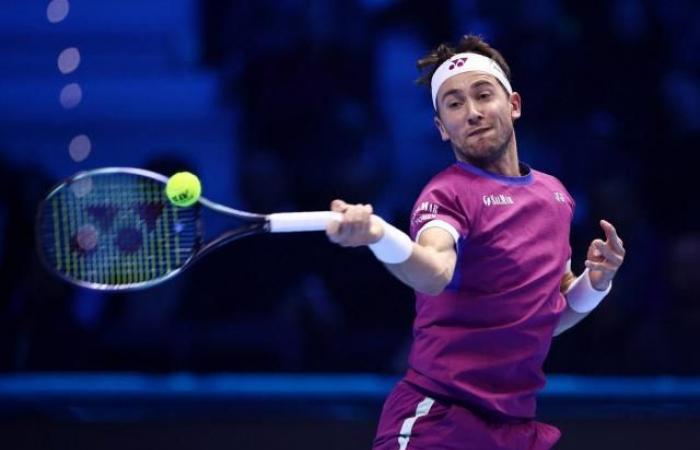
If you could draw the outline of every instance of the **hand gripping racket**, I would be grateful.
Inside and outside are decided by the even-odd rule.
[[[218,204],[201,197],[195,205],[183,208],[171,204],[164,192],[168,178],[160,174],[137,168],[103,168],[76,174],[54,188],[39,205],[36,224],[36,239],[38,252],[45,265],[63,279],[86,288],[113,291],[143,289],[159,284],[175,276],[196,260],[210,251],[234,240],[257,234],[324,230],[330,220],[341,220],[341,214],[329,211],[282,213],[265,215],[241,211]],[[205,223],[202,217],[203,207],[228,216],[235,222],[229,230],[208,242],[204,242]]]

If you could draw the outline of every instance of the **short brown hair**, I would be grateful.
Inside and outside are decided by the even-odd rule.
[[[508,81],[511,81],[511,71],[506,61],[499,51],[493,48],[480,36],[468,34],[463,36],[455,47],[444,43],[417,61],[417,65],[418,69],[425,72],[415,81],[419,84],[430,86],[431,80],[434,73],[442,63],[458,53],[471,52],[483,55],[492,59],[498,64],[503,71]],[[425,71],[429,66],[429,70]]]

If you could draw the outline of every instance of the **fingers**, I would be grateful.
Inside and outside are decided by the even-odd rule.
[[[625,251],[622,241],[618,235],[616,230],[610,222],[601,219],[600,225],[605,234],[606,240],[598,239],[594,239],[590,244],[585,265],[591,272],[591,280],[596,282],[601,285],[604,285],[614,277],[616,272],[622,264],[625,256]]]
[[[332,230],[327,229],[327,235],[331,241],[342,246],[351,246],[350,241],[351,235],[351,231],[344,223],[340,222],[333,221],[336,225],[335,230],[331,231]],[[329,224],[329,228],[333,225]]]
[[[343,220],[342,229],[348,231],[350,235],[358,235],[369,231],[370,224],[370,220],[373,210],[370,205],[356,204],[358,205],[353,205],[345,210]]]
[[[345,238],[345,234],[342,229],[342,222],[331,220],[328,224],[326,228],[326,233],[330,241],[335,243],[339,243]],[[331,211],[338,212],[342,213],[346,211],[349,205],[341,199],[336,199],[331,202],[330,207]]]
[[[345,202],[344,201],[339,199],[334,199],[331,203],[330,207],[331,211],[339,212],[343,212],[347,209],[349,205]]]
[[[612,237],[616,237],[617,235],[616,229],[614,227],[611,223],[603,219],[600,222],[601,227],[605,233],[607,239],[611,239]]]
[[[597,239],[592,242],[593,250],[593,255],[601,257],[610,262],[616,266],[621,266],[623,259],[623,254],[618,253],[614,247],[615,246],[611,246],[609,242],[605,243],[599,239]]]
[[[326,233],[330,241],[335,243],[339,243],[339,236],[340,232],[341,222],[335,220],[331,220],[326,227]]]
[[[603,291],[609,287],[611,282],[615,276],[617,270],[620,266],[614,266],[609,260],[595,261],[588,259],[585,262],[585,266],[589,271],[589,279],[595,290]]]
[[[603,258],[603,256],[601,252],[600,247],[605,245],[605,243],[600,239],[594,239],[589,246],[588,253],[588,257],[589,259],[594,258],[598,259],[599,258]]]
[[[371,230],[373,209],[371,205],[365,204],[356,204],[352,205],[338,199],[331,202],[331,210],[342,213],[344,218],[341,222],[331,221],[326,228],[326,233],[331,241],[342,246],[355,246],[366,245],[377,240],[373,236],[377,234],[375,229],[373,234]]]
[[[619,236],[614,226],[609,222],[605,220],[601,220],[600,224],[605,234],[607,243],[613,247],[615,251],[624,254],[623,240]]]
[[[611,276],[616,272],[618,267],[613,266],[610,262],[606,260],[598,262],[596,261],[592,261],[587,259],[585,262],[585,267],[592,271],[598,271],[602,272],[606,275]]]

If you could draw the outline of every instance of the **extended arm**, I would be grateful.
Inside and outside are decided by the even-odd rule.
[[[388,270],[400,280],[417,291],[432,295],[438,295],[452,279],[456,262],[455,243],[452,236],[445,230],[438,228],[428,228],[421,235],[418,243],[413,243],[413,249],[409,258],[401,264],[385,264]]]
[[[412,242],[404,234],[374,215],[370,205],[350,205],[340,200],[334,200],[331,205],[331,210],[343,213],[343,221],[330,223],[326,231],[330,240],[340,245],[348,247],[367,245],[371,248],[383,239],[397,237],[398,253],[404,252],[405,258],[399,257],[400,262],[395,263],[389,262],[374,248],[375,254],[382,260],[389,271],[401,281],[419,292],[436,295],[442,291],[452,278],[456,262],[455,242],[451,234],[441,228],[429,228],[422,233],[418,243]]]

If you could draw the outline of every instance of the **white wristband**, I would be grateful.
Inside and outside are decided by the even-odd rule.
[[[597,290],[592,286],[589,275],[589,270],[586,269],[572,284],[566,293],[567,303],[571,309],[579,313],[588,313],[598,306],[598,305],[610,291],[612,287],[612,281],[604,292]]]
[[[398,264],[404,262],[411,256],[413,249],[413,243],[409,236],[400,230],[396,228],[382,219],[383,231],[383,235],[381,239],[373,244],[369,244],[369,248],[380,261],[390,264]]]

